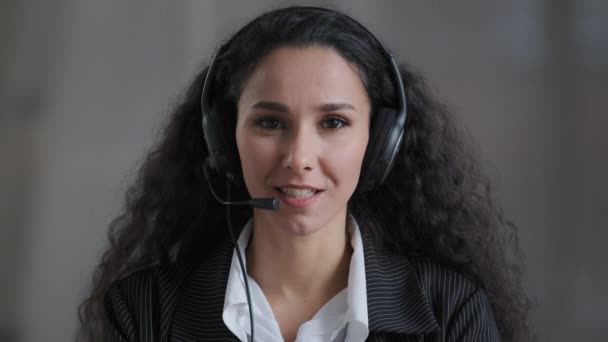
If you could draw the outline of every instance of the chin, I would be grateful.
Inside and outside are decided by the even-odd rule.
[[[326,226],[328,220],[323,220],[317,215],[309,213],[308,215],[302,214],[291,214],[279,213],[275,219],[278,225],[286,232],[292,234],[301,236],[313,234],[321,230]]]
[[[310,235],[322,230],[331,221],[331,217],[324,217],[312,212],[304,213],[291,213],[279,210],[277,213],[269,212],[261,212],[262,215],[272,223],[272,224],[286,233],[301,236]]]

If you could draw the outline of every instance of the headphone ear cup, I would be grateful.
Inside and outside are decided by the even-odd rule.
[[[236,113],[231,113],[231,111],[235,111],[230,103],[224,102],[217,102],[212,105],[212,109],[215,121],[214,124],[218,131],[217,138],[214,142],[217,154],[215,156],[218,161],[217,170],[219,174],[230,181],[237,186],[244,185],[240,164],[238,149],[236,142],[235,132],[236,122]]]
[[[397,111],[391,108],[386,107],[382,107],[372,115],[372,119],[368,144],[365,155],[361,174],[360,185],[362,191],[367,191],[380,184],[384,178],[388,168],[392,163],[385,161],[382,157],[388,147],[391,132],[394,128],[397,117]]]

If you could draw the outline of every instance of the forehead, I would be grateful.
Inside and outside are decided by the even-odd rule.
[[[260,61],[244,84],[239,104],[257,100],[261,97],[267,100],[287,101],[292,100],[300,100],[323,101],[338,98],[355,102],[369,101],[367,93],[356,67],[330,48],[317,46],[309,47],[281,47],[272,51]]]

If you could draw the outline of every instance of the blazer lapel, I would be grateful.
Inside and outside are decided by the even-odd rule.
[[[415,271],[407,257],[393,254],[377,249],[373,244],[372,238],[362,231],[362,237],[365,261],[369,328],[370,332],[413,335],[431,333],[439,331],[439,325],[433,313],[431,306],[424,293]]]

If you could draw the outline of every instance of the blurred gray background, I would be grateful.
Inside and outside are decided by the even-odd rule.
[[[151,146],[166,115],[195,72],[208,61],[218,44],[245,22],[263,11],[295,1],[235,1],[1,0],[0,15],[0,341],[72,341],[77,325],[76,308],[89,289],[91,273],[106,242],[106,227],[121,207],[123,194],[146,150]],[[449,106],[466,131],[475,139],[483,166],[494,181],[506,214],[518,225],[527,265],[526,287],[536,304],[531,319],[541,341],[608,341],[607,190],[608,159],[606,155],[608,118],[608,1],[541,0],[523,1],[343,1],[302,1],[298,4],[329,5],[353,15],[377,34],[396,55],[424,74],[438,97]]]

